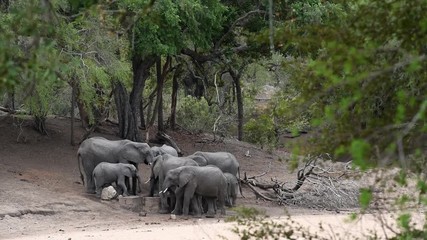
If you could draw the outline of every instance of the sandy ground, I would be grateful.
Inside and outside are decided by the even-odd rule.
[[[69,119],[53,118],[48,120],[49,136],[41,136],[33,131],[29,122],[7,116],[0,116],[0,239],[167,239],[171,237],[178,239],[240,239],[237,235],[230,230],[236,227],[236,222],[226,222],[227,217],[234,214],[233,210],[227,209],[227,216],[212,219],[202,218],[192,218],[185,220],[179,217],[173,220],[167,215],[149,213],[145,216],[121,208],[117,201],[105,202],[85,193],[79,177],[76,155],[78,146],[71,146]],[[239,159],[242,173],[252,176],[268,171],[262,178],[268,181],[273,178],[283,181],[295,181],[295,173],[288,172],[286,164],[276,159],[286,157],[286,151],[280,156],[264,151],[252,145],[236,141],[209,142],[202,136],[171,132],[170,134],[179,144],[186,155],[198,150],[209,151],[229,151]],[[285,221],[285,209],[297,222],[313,231],[319,230],[319,222],[323,221],[332,232],[342,227],[341,233],[351,232],[359,234],[363,232],[355,227],[362,222],[344,224],[343,219],[347,218],[349,211],[343,211],[339,214],[331,211],[322,211],[298,207],[282,206],[257,199],[250,189],[243,187],[244,198],[239,197],[237,202],[239,206],[254,207],[266,212],[275,221]],[[105,126],[97,134],[114,140],[115,130],[114,126]],[[84,132],[76,121],[75,140],[79,141]],[[149,177],[149,167],[141,164],[140,169],[143,178]],[[369,219],[368,226],[374,226],[375,220]],[[249,150],[251,157],[244,156]],[[148,184],[143,187],[148,190]]]

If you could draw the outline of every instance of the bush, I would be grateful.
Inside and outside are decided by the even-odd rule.
[[[204,98],[200,99],[190,96],[186,96],[180,101],[180,105],[177,111],[177,121],[181,126],[190,131],[195,132],[209,132],[209,129],[213,129],[215,122],[219,115],[218,111],[214,106],[209,106],[207,102]]]
[[[261,114],[257,119],[251,118],[244,126],[244,140],[254,143],[259,144],[263,147],[267,145],[269,146],[276,145],[277,140],[274,125],[273,118],[266,114]]]

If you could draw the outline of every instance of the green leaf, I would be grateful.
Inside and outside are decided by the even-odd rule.
[[[406,171],[402,170],[400,170],[398,175],[395,176],[394,179],[400,186],[407,186],[407,175]]]
[[[410,227],[411,215],[407,213],[406,214],[402,214],[397,218],[397,222],[400,227],[406,230],[409,230]]]
[[[372,192],[371,190],[366,188],[362,188],[360,191],[359,202],[362,208],[363,209],[367,209],[372,199]]]
[[[427,192],[427,186],[426,181],[420,180],[418,180],[417,183],[417,188],[420,192],[420,194],[426,194]]]
[[[354,164],[364,170],[368,169],[371,165],[367,160],[367,157],[369,153],[370,149],[370,145],[365,141],[361,139],[357,139],[352,141],[350,148],[350,152],[352,156]]]

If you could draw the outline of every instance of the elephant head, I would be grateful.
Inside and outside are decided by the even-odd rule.
[[[151,165],[154,160],[154,158],[153,154],[149,145],[145,143],[133,142],[130,141],[124,145],[120,150],[119,156],[122,158],[119,162],[128,162],[136,164],[142,163],[143,162],[148,165]]]
[[[191,171],[182,171],[182,170],[187,168],[180,167],[169,171],[168,172],[164,181],[163,186],[163,193],[167,191],[170,188],[175,186],[179,188],[182,188],[191,181],[194,177],[194,173]]]

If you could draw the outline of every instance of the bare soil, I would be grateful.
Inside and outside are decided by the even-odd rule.
[[[148,239],[157,239],[151,235],[156,230],[189,228],[190,234],[182,239],[201,239],[207,236],[207,232],[224,228],[225,217],[195,219],[185,220],[179,217],[173,220],[167,215],[150,213],[144,215],[121,208],[117,201],[102,201],[93,195],[86,194],[79,175],[76,154],[78,147],[70,145],[70,118],[51,117],[47,121],[48,136],[43,136],[34,131],[30,120],[23,117],[5,115],[0,117],[0,239],[21,238],[36,239],[36,236],[51,237],[55,239],[80,239],[87,238],[96,239],[97,235],[113,239],[133,229],[141,236],[152,236]],[[208,135],[195,135],[184,132],[167,132],[178,144],[185,156],[201,149],[205,151],[227,151],[233,153],[240,162],[242,175],[253,176],[268,172],[260,178],[268,182],[273,178],[293,184],[296,179],[296,173],[289,172],[286,163],[278,160],[287,158],[288,153],[284,150],[269,152],[250,144],[231,139],[217,139],[213,142],[213,137]],[[257,199],[249,188],[243,187],[244,198],[239,197],[236,204],[261,209],[271,216],[276,217],[284,216],[288,213],[294,216],[327,214],[336,215],[337,213],[290,206],[280,206],[274,203]],[[115,125],[104,125],[91,136],[101,136],[111,139],[116,139],[117,129]],[[85,132],[80,123],[75,121],[75,141],[79,142]],[[149,175],[149,167],[141,164],[140,171],[145,180]],[[202,223],[216,224],[213,229],[207,225],[203,227]],[[234,235],[229,231],[225,235],[229,240]],[[227,215],[234,215],[233,210],[227,209]],[[200,226],[197,231],[193,228]],[[143,191],[142,195],[149,193]],[[219,235],[214,231],[214,236]],[[144,189],[148,190],[147,184]]]

